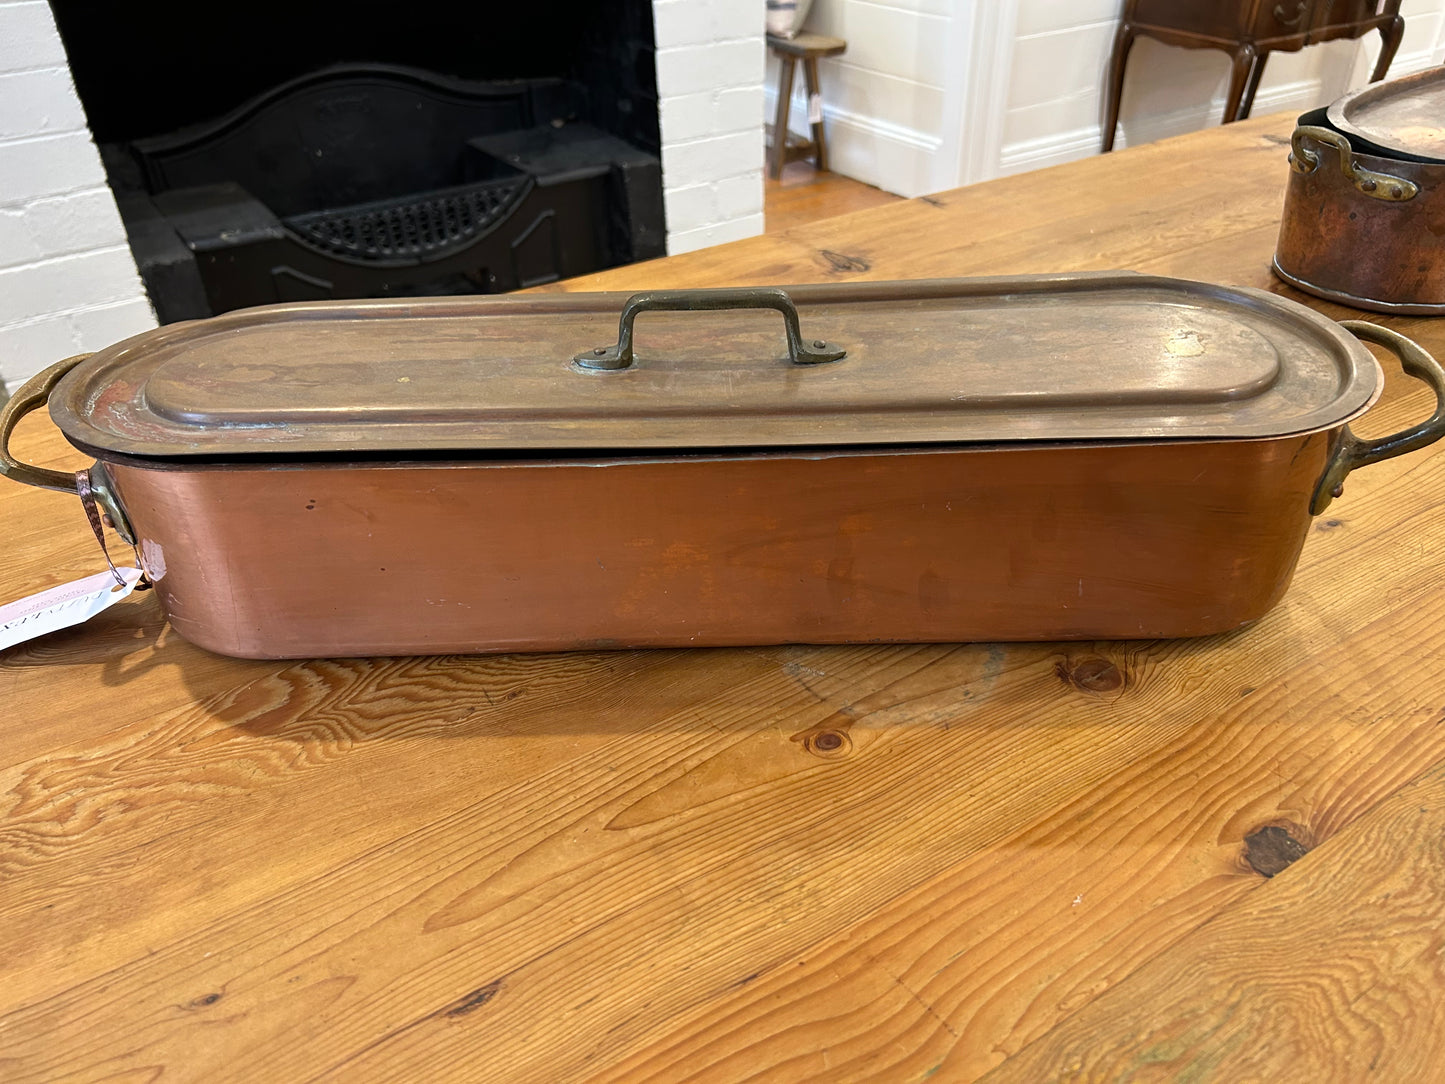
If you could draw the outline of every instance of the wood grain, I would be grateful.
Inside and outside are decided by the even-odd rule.
[[[990,1082],[1054,1080],[1213,1079],[1293,1081],[1438,1080],[1445,1074],[1445,1003],[1438,994],[1445,983],[1445,771],[1437,768],[1372,809],[1350,833],[1318,850],[1269,885],[1229,908],[983,1079]]]
[[[1205,1079],[1360,1077],[1373,1058],[1386,1079],[1425,1079],[1441,1060],[1439,923],[1445,648],[1445,454],[1437,448],[1362,470],[1312,530],[1286,600],[1252,629],[1195,641],[680,651],[250,663],[210,656],[172,635],[142,595],[79,628],[0,654],[0,1080],[856,1080],[1118,1078],[1125,1072]],[[612,273],[565,288],[671,286],[1134,267],[1290,292],[1268,274],[1290,119],[1275,116]],[[0,520],[11,527],[0,595],[9,599],[94,570],[99,559],[78,509],[54,495],[0,485]],[[1357,429],[1378,436],[1427,415],[1430,396],[1386,359],[1386,394]],[[1288,837],[1304,855],[1268,879],[1249,858],[1266,828]],[[30,419],[16,445],[33,460],[60,463],[65,447],[43,420]],[[1427,320],[1383,320],[1445,356],[1445,329]]]

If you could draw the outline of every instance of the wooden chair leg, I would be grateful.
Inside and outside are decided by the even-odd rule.
[[[795,57],[779,54],[780,73],[773,139],[773,145],[770,149],[769,162],[769,174],[772,179],[779,179],[785,161],[789,115],[796,61]]]
[[[1253,66],[1245,93],[1239,109],[1238,119],[1243,120],[1250,116],[1255,97],[1264,71],[1269,53],[1267,51],[1259,54],[1258,58]]]
[[[829,170],[823,123],[821,113],[821,93],[817,58],[810,56],[804,59],[805,82],[808,96],[808,106],[812,140],[815,147],[815,159],[816,169],[821,173]],[[811,119],[816,107],[818,114],[817,122]]]
[[[1401,42],[1404,30],[1404,20],[1402,16],[1396,15],[1391,22],[1379,27],[1382,38],[1382,49],[1370,79],[1372,83],[1384,78]]]
[[[1121,24],[1117,34],[1108,73],[1105,94],[1105,112],[1101,152],[1110,152],[1114,145],[1126,62],[1135,38],[1135,33],[1131,25],[1126,22]]]
[[[1239,112],[1245,89],[1257,58],[1257,52],[1254,44],[1246,43],[1238,48],[1234,55],[1233,70],[1222,123],[1230,123],[1239,119]]]

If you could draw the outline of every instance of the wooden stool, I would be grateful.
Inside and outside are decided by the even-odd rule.
[[[846,51],[846,41],[833,37],[808,33],[802,33],[790,39],[767,34],[767,45],[780,59],[780,81],[778,89],[776,120],[771,131],[768,155],[769,176],[777,180],[786,162],[812,157],[819,172],[828,169],[817,62],[819,58],[839,55]],[[795,69],[798,59],[803,61],[808,98],[812,140],[805,140],[788,135],[788,123]]]

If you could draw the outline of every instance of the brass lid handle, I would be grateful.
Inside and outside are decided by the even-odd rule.
[[[730,309],[764,308],[775,309],[783,314],[790,361],[794,364],[805,365],[836,361],[846,356],[846,350],[822,339],[805,341],[801,333],[798,313],[792,298],[783,290],[774,286],[730,289],[649,291],[633,294],[626,303],[620,317],[618,342],[612,346],[597,348],[577,354],[573,360],[578,367],[590,370],[619,370],[628,368],[634,360],[633,342],[635,317],[643,311],[710,311]]]

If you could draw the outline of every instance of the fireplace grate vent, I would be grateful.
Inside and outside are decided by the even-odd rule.
[[[283,220],[286,227],[303,241],[330,254],[365,261],[417,260],[444,254],[471,241],[509,214],[511,208],[525,196],[533,182],[529,176],[520,175],[396,198],[296,215]]]

